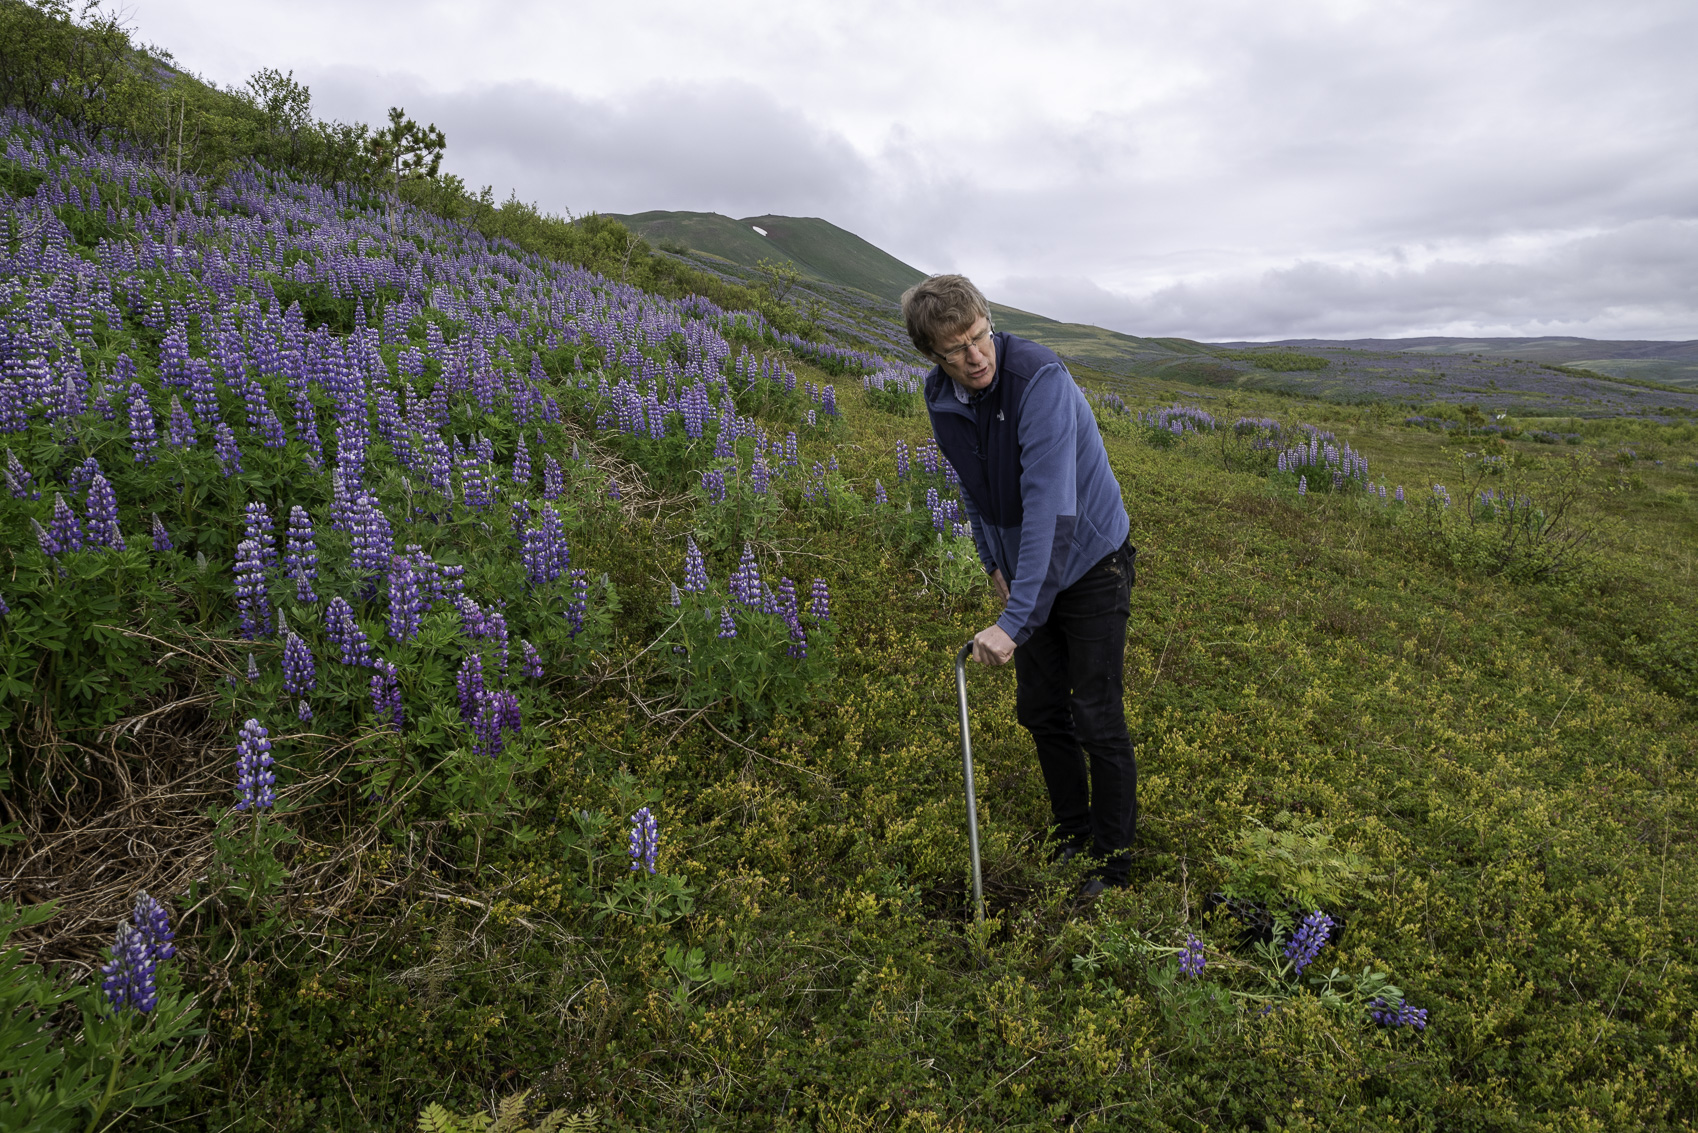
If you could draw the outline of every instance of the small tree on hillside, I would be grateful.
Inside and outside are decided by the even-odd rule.
[[[296,166],[301,160],[305,139],[314,125],[309,87],[293,78],[292,71],[285,74],[274,68],[264,68],[252,75],[245,88],[234,92],[253,106],[260,116],[265,148],[270,149],[274,160],[288,166]]]
[[[774,261],[763,257],[757,263],[756,268],[765,278],[760,285],[776,303],[782,303],[799,281],[801,273],[790,260]]]
[[[373,133],[366,141],[367,154],[388,174],[391,182],[386,214],[390,231],[394,232],[394,208],[403,181],[436,178],[446,144],[445,134],[433,124],[422,128],[413,120],[406,118],[403,108],[391,107],[389,111],[389,125]]]

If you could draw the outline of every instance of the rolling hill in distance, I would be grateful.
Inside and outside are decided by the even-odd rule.
[[[1571,337],[1505,338],[1421,337],[1353,340],[1295,339],[1272,342],[1200,342],[1174,337],[1142,337],[1087,324],[1065,322],[993,301],[996,326],[1047,345],[1068,360],[1108,376],[1155,373],[1218,385],[1250,385],[1350,400],[1371,397],[1479,399],[1513,411],[1530,412],[1529,388],[1510,398],[1506,385],[1527,387],[1533,370],[1551,386],[1544,400],[1597,412],[1648,411],[1658,392],[1675,394],[1674,408],[1698,409],[1698,341],[1610,341]],[[897,305],[902,292],[927,274],[851,232],[821,218],[768,215],[734,218],[715,213],[658,210],[613,216],[659,249],[747,283],[755,279],[761,259],[792,262],[802,277],[802,286],[835,302],[860,307],[861,324],[881,324],[883,341],[903,348]],[[1288,372],[1271,379],[1242,354],[1260,350],[1308,351],[1328,360],[1334,371],[1325,382]],[[1413,381],[1365,383],[1345,373],[1417,376]],[[1552,365],[1587,374],[1559,374],[1546,368]],[[1234,360],[1221,359],[1223,351],[1241,355]]]
[[[843,288],[873,299],[889,320],[896,320],[901,293],[928,274],[900,260],[858,236],[824,219],[768,215],[734,219],[717,213],[652,211],[613,216],[661,250],[675,252],[687,249],[751,271],[761,259],[791,261],[805,278]],[[1111,372],[1122,372],[1131,364],[1206,352],[1207,348],[1187,341],[1146,339],[1090,325],[1063,322],[998,303],[991,304],[998,328],[1032,338],[1066,355]]]

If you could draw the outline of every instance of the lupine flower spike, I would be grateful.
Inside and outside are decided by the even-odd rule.
[[[269,808],[275,804],[273,761],[267,729],[255,719],[249,718],[239,731],[237,747],[237,810]]]
[[[1189,934],[1179,960],[1179,966],[1182,974],[1193,979],[1199,978],[1203,971],[1206,961],[1203,945],[1199,938]]]
[[[1389,1004],[1385,999],[1377,997],[1369,1006],[1370,1017],[1379,1025],[1389,1028],[1410,1026],[1417,1030],[1424,1030],[1427,1023],[1428,1009],[1415,1008],[1401,998],[1396,1005]]]
[[[147,941],[152,955],[158,960],[170,959],[175,956],[174,936],[166,909],[144,890],[138,892],[133,909],[133,924]]]
[[[309,648],[304,640],[291,631],[286,638],[283,653],[284,688],[286,692],[298,695],[313,691],[316,687],[315,665]]]
[[[682,587],[685,591],[696,592],[706,592],[708,583],[703,555],[692,536],[687,541],[685,572],[685,580]]]
[[[658,846],[658,825],[649,808],[645,806],[631,816],[632,828],[629,835],[628,852],[631,859],[630,871],[635,872],[645,868],[650,875],[656,873],[656,858]]]
[[[1285,949],[1285,956],[1294,961],[1294,974],[1299,974],[1312,963],[1320,950],[1329,940],[1335,921],[1317,909],[1307,916]]]
[[[151,1012],[157,1001],[155,978],[157,963],[147,937],[131,923],[121,923],[117,928],[109,962],[102,966],[102,989],[113,1012],[117,1013],[129,1008],[143,1014]]]

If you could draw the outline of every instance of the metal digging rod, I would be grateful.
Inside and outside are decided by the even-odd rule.
[[[961,745],[964,773],[968,838],[970,850],[973,895],[976,924],[982,925],[984,920],[984,906],[973,765],[971,747],[966,682],[966,661],[972,652],[974,643],[969,640],[956,655],[955,665],[960,721]]]

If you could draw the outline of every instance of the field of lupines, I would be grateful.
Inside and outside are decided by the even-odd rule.
[[[77,1127],[134,1108],[132,1120],[224,1129],[410,1128],[427,1104],[467,1112],[530,1089],[534,1101],[615,1128],[1690,1128],[1697,1107],[1690,434],[1654,435],[1670,459],[1632,486],[1630,462],[1490,437],[1433,473],[1438,437],[1365,419],[1131,405],[1112,392],[1096,400],[1141,550],[1127,669],[1145,812],[1134,887],[1085,909],[1070,900],[1078,867],[1049,867],[1041,846],[1046,803],[1011,701],[1011,673],[971,673],[990,920],[981,933],[967,917],[952,650],[993,616],[951,471],[927,442],[911,367],[848,349],[774,334],[756,315],[665,301],[381,201],[263,172],[200,186],[174,214],[154,169],[15,114],[6,120],[1,584],[10,938],[53,973],[1,963],[14,1042],[0,1103],[39,1104]],[[1609,525],[1627,500],[1668,545]],[[1425,456],[1382,460],[1380,450],[1429,442]]]

